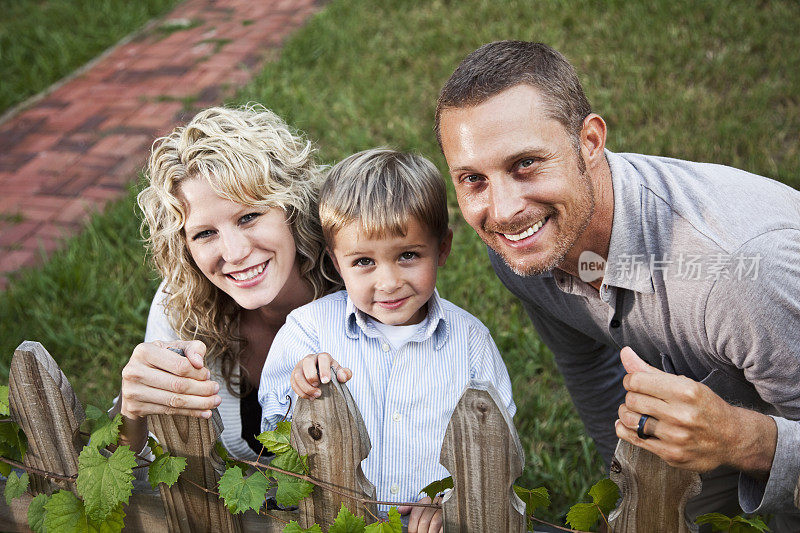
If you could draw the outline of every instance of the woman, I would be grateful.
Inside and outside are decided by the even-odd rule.
[[[164,280],[150,308],[145,343],[137,346],[122,373],[122,392],[116,408],[123,414],[122,441],[141,451],[147,439],[146,415],[163,413],[210,417],[212,408],[218,407],[225,428],[220,440],[235,457],[254,459],[260,446],[253,436],[259,433],[260,409],[257,399],[258,378],[273,338],[291,310],[340,287],[339,278],[325,254],[316,203],[321,176],[310,142],[291,132],[281,118],[260,106],[237,109],[213,108],[198,113],[189,124],[155,141],[148,165],[148,186],[139,194],[138,202],[145,216],[143,228],[154,263]],[[184,349],[185,358],[166,347]]]

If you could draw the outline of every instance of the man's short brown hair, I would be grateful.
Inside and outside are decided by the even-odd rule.
[[[471,53],[462,61],[442,88],[437,103],[435,119],[435,131],[441,149],[440,120],[442,112],[449,108],[460,108],[474,106],[511,87],[521,84],[528,84],[540,91],[549,108],[549,115],[560,122],[571,136],[576,147],[579,142],[583,121],[591,112],[591,107],[585,95],[575,70],[565,57],[553,48],[541,43],[507,40],[486,44]]]

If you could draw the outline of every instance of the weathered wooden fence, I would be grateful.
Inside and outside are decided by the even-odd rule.
[[[525,532],[524,506],[511,487],[525,465],[522,449],[515,429],[495,390],[489,384],[473,382],[463,395],[452,416],[442,447],[441,462],[454,478],[454,489],[445,497],[442,505],[446,532]],[[218,497],[197,487],[216,490],[223,463],[214,451],[214,442],[223,428],[216,410],[211,420],[164,416],[150,417],[151,429],[169,453],[188,457],[187,468],[173,487],[153,491],[147,483],[138,482],[126,508],[125,531],[236,532],[279,532],[284,527],[282,522],[250,512],[240,515],[229,514]],[[359,499],[375,500],[375,489],[363,474],[360,464],[370,451],[370,442],[361,416],[346,386],[333,381],[316,401],[299,401],[295,409],[291,441],[301,454],[307,454],[311,476],[337,488],[333,491],[318,487],[296,512],[270,511],[284,520],[298,520],[304,528],[313,523],[331,524],[343,502],[354,513],[369,519],[376,508],[359,504]],[[10,414],[27,434],[29,446],[24,462],[29,466],[70,476],[77,473],[78,455],[83,445],[78,428],[85,417],[83,408],[57,364],[39,343],[26,341],[16,349],[10,371]],[[609,516],[613,532],[670,533],[696,531],[684,518],[685,501],[700,490],[699,475],[672,468],[652,454],[620,440],[613,463],[611,477],[621,487],[621,505]],[[32,497],[27,494],[8,505],[0,501],[0,529],[7,531],[27,531],[27,507]],[[48,493],[59,488],[76,489],[73,482],[52,482],[38,477],[30,488]]]

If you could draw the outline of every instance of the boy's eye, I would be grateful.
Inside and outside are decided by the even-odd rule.
[[[240,223],[246,223],[251,221],[257,218],[262,214],[254,211],[253,213],[249,213],[241,217],[239,220]]]
[[[465,183],[476,183],[480,181],[482,179],[480,175],[475,174],[471,174],[463,177],[462,177],[461,181]]]
[[[370,266],[374,264],[372,259],[366,257],[362,257],[355,260],[353,264],[355,266],[359,266],[363,267],[366,266]]]
[[[418,256],[416,252],[407,251],[400,254],[400,259],[403,260],[411,260]]]

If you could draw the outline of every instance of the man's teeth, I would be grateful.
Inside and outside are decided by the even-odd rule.
[[[530,236],[536,233],[544,224],[545,220],[543,220],[530,227],[526,230],[520,233],[514,235],[502,234],[508,239],[515,242],[521,240]]]
[[[229,274],[232,278],[238,281],[245,281],[253,278],[263,272],[266,266],[266,262],[259,265],[253,267],[245,271],[238,272]]]

